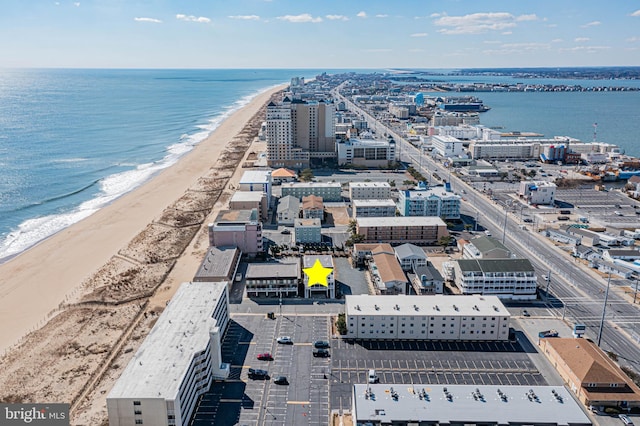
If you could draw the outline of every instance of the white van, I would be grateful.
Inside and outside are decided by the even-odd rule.
[[[368,383],[373,383],[371,384],[378,383],[379,381],[379,379],[377,375],[376,374],[374,369],[370,369],[368,372]]]

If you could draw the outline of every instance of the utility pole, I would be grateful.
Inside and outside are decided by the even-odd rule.
[[[639,283],[638,282],[638,278],[636,278],[636,282],[634,294],[633,304],[635,305],[638,291],[638,287]]]
[[[506,232],[508,216],[508,210],[505,204],[505,211],[504,224],[503,231],[502,242],[503,246],[505,244]]]
[[[600,347],[605,318],[606,312],[606,308],[607,304],[611,278],[611,273],[609,272],[606,291],[605,293],[601,319],[600,326],[598,334],[597,345]]]
[[[549,295],[549,290],[551,274],[551,270],[549,270],[547,276],[545,293],[548,301]]]

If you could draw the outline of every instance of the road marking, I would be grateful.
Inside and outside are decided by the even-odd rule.
[[[310,405],[310,401],[287,401],[287,404],[298,405]]]
[[[222,403],[241,403],[242,401],[242,399],[220,399],[219,402]]]
[[[241,345],[254,345],[257,343],[253,341],[248,341],[250,342],[239,342],[236,344]]]

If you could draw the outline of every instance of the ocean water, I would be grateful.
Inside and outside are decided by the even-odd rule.
[[[0,259],[5,259],[22,251],[41,240],[82,219],[144,182],[160,170],[170,166],[216,128],[224,118],[250,101],[257,93],[275,85],[289,81],[294,76],[314,77],[319,71],[301,70],[0,70]]]
[[[217,127],[223,119],[248,102],[259,92],[297,76],[312,77],[324,71],[332,73],[345,70],[282,70],[0,70],[0,261],[21,252],[45,238],[84,218],[143,183],[159,171],[173,164]],[[482,124],[513,130],[539,132],[547,136],[566,135],[588,141],[592,139],[593,123],[598,122],[598,140],[619,144],[628,154],[640,156],[640,119],[640,92],[580,93],[482,93],[476,94],[493,109],[481,115]],[[441,78],[460,82],[509,81],[506,77],[455,77]],[[640,82],[608,82],[612,85],[640,85]],[[556,80],[560,83],[586,85],[584,80],[573,82]]]

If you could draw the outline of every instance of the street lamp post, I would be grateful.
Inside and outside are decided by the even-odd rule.
[[[506,234],[508,215],[508,210],[505,204],[505,212],[504,223],[502,239],[502,243],[504,246],[505,242]]]
[[[638,287],[639,283],[638,282],[638,278],[636,278],[636,282],[634,294],[633,304],[635,305],[638,291]]]
[[[607,304],[611,278],[611,272],[609,272],[608,280],[607,283],[607,287],[605,293],[601,319],[600,326],[598,334],[597,345],[600,346],[604,324],[605,317],[606,313],[606,308]]]

